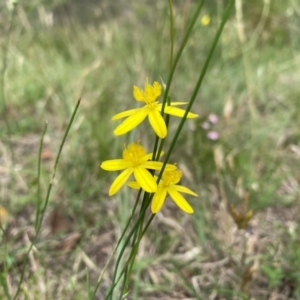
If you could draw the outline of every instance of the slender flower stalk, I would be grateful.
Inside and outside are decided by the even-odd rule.
[[[160,83],[156,82],[152,85],[148,83],[148,77],[146,80],[144,89],[141,89],[134,85],[133,91],[133,95],[136,101],[144,102],[146,105],[141,108],[132,109],[120,113],[113,116],[112,120],[117,120],[122,118],[127,117],[114,131],[115,136],[122,135],[130,131],[136,127],[148,116],[150,124],[157,136],[163,139],[167,136],[167,128],[164,120],[161,114],[162,106],[163,104],[156,100],[161,95],[162,87]],[[183,117],[185,113],[185,110],[175,107],[174,106],[187,104],[187,102],[172,102],[164,108],[164,113],[175,116],[179,117]],[[188,112],[187,118],[195,118],[199,115],[192,113]]]
[[[123,244],[119,243],[119,253],[117,257],[111,287],[106,295],[105,300],[115,300],[114,292],[119,291],[118,299],[122,299],[128,294],[128,286],[141,239],[145,234],[156,214],[162,207],[168,195],[185,213],[193,213],[193,209],[181,193],[185,193],[197,197],[196,193],[178,184],[183,173],[174,166],[170,167],[167,163],[174,148],[180,133],[187,118],[194,118],[198,116],[190,111],[201,86],[214,51],[235,0],[229,0],[220,25],[211,46],[192,95],[189,102],[171,102],[169,93],[175,69],[196,22],[204,2],[200,0],[191,23],[187,31],[172,64],[162,102],[158,100],[162,93],[162,86],[157,81],[150,85],[147,78],[144,88],[133,87],[133,95],[136,101],[143,102],[143,106],[118,113],[111,119],[118,120],[125,118],[113,133],[118,136],[125,134],[135,128],[148,117],[149,123],[157,136],[153,153],[147,154],[145,149],[134,142],[124,149],[122,159],[105,161],[101,164],[101,168],[108,171],[122,171],[113,182],[109,191],[109,195],[113,195],[126,183],[133,188],[146,191],[141,202],[137,198],[136,203],[140,203],[140,210],[137,218],[130,221],[123,232],[120,240],[124,240]],[[165,113],[169,116],[176,116],[182,119],[175,133],[163,164],[157,161],[160,156],[158,150],[158,138],[162,139],[159,148],[161,150],[164,140],[168,133],[166,122],[163,117]],[[152,214],[145,223],[146,212],[150,205]],[[180,109],[175,106],[187,104],[186,110]],[[157,177],[152,174],[149,170],[159,171]],[[132,182],[127,180],[133,174],[136,179]],[[125,256],[129,243],[131,246],[130,253]],[[99,285],[99,281],[93,295],[95,295]],[[169,0],[170,6],[172,6],[172,0]]]
[[[194,211],[193,209],[183,196],[179,192],[184,193],[192,195],[198,197],[196,193],[185,187],[177,184],[181,180],[182,174],[181,170],[176,169],[171,171],[166,170],[163,174],[161,180],[159,181],[157,190],[155,193],[151,203],[151,210],[153,214],[157,213],[162,207],[168,194],[177,205],[178,205],[180,209],[187,213],[193,213]],[[128,186],[135,189],[140,189],[140,185],[136,182],[128,182]],[[157,179],[156,175],[154,179]]]
[[[155,161],[151,161],[152,153],[147,154],[145,149],[139,144],[134,142],[124,147],[122,159],[117,159],[104,161],[100,166],[103,169],[107,171],[116,171],[123,170],[123,172],[118,175],[112,184],[109,191],[109,195],[111,196],[118,192],[121,187],[123,186],[130,176],[132,173],[139,184],[142,189],[147,192],[152,193],[156,192],[157,188],[157,184],[154,178],[148,170],[148,169],[160,171],[163,164],[162,162]],[[176,169],[176,166],[167,164],[167,170],[172,170]]]

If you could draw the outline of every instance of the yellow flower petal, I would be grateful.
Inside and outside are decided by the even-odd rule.
[[[154,97],[155,99],[159,97],[161,94],[162,87],[160,83],[156,82],[154,82],[153,87],[153,91]]]
[[[168,187],[167,190],[169,194],[173,200],[179,207],[181,209],[185,212],[188,213],[193,213],[194,211],[193,209],[181,194],[178,192],[172,187]]]
[[[155,194],[152,200],[151,205],[151,210],[153,214],[157,213],[161,208],[165,200],[167,194],[167,190],[164,188],[158,188],[158,189]]]
[[[146,169],[159,170],[161,170],[163,164],[162,162],[154,161],[147,161],[143,163],[143,167]]]
[[[158,137],[162,138],[162,139],[166,137],[167,133],[167,128],[164,120],[161,114],[158,110],[151,110],[148,115],[149,121],[153,129]]]
[[[166,164],[166,166],[164,170],[165,171],[173,171],[177,169],[177,166],[175,165],[170,164]]]
[[[165,113],[175,116],[179,117],[183,117],[185,113],[185,110],[178,108],[177,108],[170,106],[166,106],[165,109]],[[193,113],[188,112],[187,118],[194,118],[198,117],[198,115]]]
[[[156,170],[160,171],[163,165],[163,163],[162,162],[152,161],[148,161],[144,163],[143,162],[143,166],[145,169],[149,169]],[[170,171],[172,171],[176,169],[176,167],[175,165],[167,164],[165,168],[165,170]]]
[[[132,163],[123,159],[116,159],[112,160],[109,160],[102,162],[103,163],[99,166],[103,169],[107,171],[116,171],[125,169],[132,166]]]
[[[141,160],[145,162],[152,159],[153,153],[149,153],[145,155]]]
[[[140,189],[140,185],[135,181],[129,181],[127,184],[128,186],[134,189],[138,189],[139,190]]]
[[[189,189],[183,186],[179,185],[173,185],[173,187],[176,191],[189,194],[192,195],[196,197],[198,197],[198,195],[196,193]]]
[[[142,90],[140,89],[136,86],[134,86],[133,89],[133,94],[134,98],[138,101],[145,101],[145,100]]]
[[[171,106],[184,105],[189,103],[187,102],[171,102],[170,104]]]
[[[152,160],[153,154],[154,153],[150,153],[146,155],[141,159],[146,162],[146,161],[151,160]],[[164,151],[161,151],[159,158],[160,157],[164,155]]]
[[[171,101],[170,106],[175,106],[184,105],[188,104],[188,102],[172,102]],[[162,105],[162,103],[158,103],[157,106],[156,106],[159,111],[161,111]],[[165,107],[169,105],[167,103]]]
[[[134,176],[136,180],[143,190],[150,193],[154,193],[157,189],[157,185],[153,177],[148,170],[141,166],[139,166],[134,168]]]
[[[133,109],[122,112],[117,114],[112,117],[112,120],[117,120],[131,115],[135,113],[141,109],[139,108],[135,109]]]
[[[112,184],[109,190],[109,196],[111,196],[118,192],[120,188],[124,185],[127,180],[132,173],[133,172],[133,168],[129,168],[125,170],[120,174],[118,175]]]
[[[126,119],[114,130],[114,134],[117,135],[122,135],[130,131],[134,128],[138,126],[146,117],[148,113],[149,112],[145,109],[144,108],[140,109],[134,114],[130,116]]]

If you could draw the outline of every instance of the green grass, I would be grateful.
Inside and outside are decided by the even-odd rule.
[[[87,299],[87,273],[92,288],[112,251],[129,214],[135,196],[121,192],[120,196],[110,198],[106,193],[114,176],[99,170],[100,161],[120,156],[123,145],[128,139],[114,137],[112,131],[116,125],[110,117],[133,106],[132,86],[142,86],[145,79],[166,81],[169,69],[169,25],[167,1],[156,1],[150,5],[147,1],[128,1],[115,4],[104,0],[100,4],[91,2],[89,8],[69,1],[36,1],[29,5],[20,1],[10,37],[6,35],[10,11],[1,3],[0,44],[2,57],[9,38],[9,47],[5,80],[6,111],[0,103],[0,205],[9,211],[10,218],[1,234],[1,254],[0,299],[15,293],[25,252],[33,235],[37,184],[38,145],[46,119],[49,123],[43,146],[41,186],[44,199],[58,148],[77,100],[81,98],[81,104],[62,153],[41,234],[26,271],[20,299]],[[192,111],[200,115],[199,119],[187,122],[172,156],[184,172],[183,183],[198,193],[200,198],[188,198],[196,213],[189,217],[167,200],[160,216],[156,217],[141,245],[133,273],[129,299],[183,299],[191,297],[207,300],[215,295],[222,299],[264,299],[273,293],[282,299],[300,299],[299,250],[299,153],[300,139],[299,73],[300,37],[297,27],[299,9],[296,2],[273,0],[262,31],[251,40],[264,8],[259,0],[249,7],[245,4],[243,20],[247,38],[245,46],[241,47],[236,29],[234,10],[226,27]],[[199,20],[187,45],[177,69],[170,91],[172,100],[188,101],[200,72],[218,24],[222,8],[212,1],[205,6],[201,15],[210,14],[212,22],[204,28]],[[245,231],[238,231],[227,209],[229,202],[239,205],[246,192],[250,191],[249,206],[256,214]],[[174,1],[175,31],[175,50],[178,49],[195,3]],[[210,113],[218,114],[219,121],[214,128],[221,138],[215,142],[208,140],[202,124]],[[135,140],[139,139],[151,149],[154,136],[148,134],[146,125],[141,125],[140,132],[136,131],[130,138]],[[103,298],[112,277],[112,262],[105,274],[97,295],[98,299]],[[241,286],[248,267],[255,263],[255,272],[243,290]],[[53,17],[53,24],[48,25],[40,12],[44,9]],[[223,110],[229,98],[232,102],[232,112],[226,115]],[[174,130],[180,122],[175,118],[171,120],[170,131]],[[74,245],[67,246],[66,237],[74,241]],[[7,129],[4,116],[8,118],[11,134]],[[73,234],[81,235],[77,245]],[[171,141],[167,137],[165,150]]]

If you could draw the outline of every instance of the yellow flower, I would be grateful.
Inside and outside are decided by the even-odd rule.
[[[123,170],[122,174],[119,174],[112,184],[109,191],[109,195],[111,196],[118,192],[119,190],[125,183],[132,173],[133,173],[136,180],[144,191],[151,193],[153,193],[157,190],[157,186],[156,181],[149,171],[147,169],[157,170],[161,170],[163,163],[155,161],[150,161],[152,157],[152,153],[147,154],[145,149],[141,145],[137,143],[131,143],[126,147],[125,145],[123,152],[123,159],[117,159],[105,161],[99,166],[106,171],[114,171]],[[173,165],[166,164],[166,170],[173,170],[177,168]]]
[[[182,210],[187,213],[193,213],[194,211],[193,209],[186,200],[180,193],[180,192],[189,194],[198,197],[198,195],[189,189],[183,186],[177,184],[180,180],[182,176],[182,172],[179,170],[165,170],[159,183],[157,190],[154,195],[151,204],[151,209],[152,213],[157,213],[161,208],[164,202],[167,195],[168,194],[179,207]],[[128,182],[128,186],[135,189],[139,189],[140,185],[136,182]],[[158,178],[155,176],[156,180]]]
[[[204,15],[201,20],[201,24],[204,26],[210,25],[209,24],[211,20],[209,15]]]
[[[146,80],[144,89],[141,89],[134,85],[133,91],[133,95],[137,102],[138,101],[144,102],[146,105],[141,108],[133,109],[122,112],[113,116],[112,120],[117,120],[122,118],[127,117],[114,131],[115,136],[122,135],[130,131],[136,127],[148,116],[150,124],[158,137],[165,138],[167,134],[167,128],[164,120],[161,114],[162,104],[155,100],[161,95],[162,87],[159,82],[154,82],[153,85],[149,84],[147,78]],[[165,105],[164,113],[179,117],[183,117],[185,112],[186,111],[172,106],[187,104],[185,102],[171,102],[171,106]],[[198,115],[192,113],[188,113],[187,118],[196,118]]]

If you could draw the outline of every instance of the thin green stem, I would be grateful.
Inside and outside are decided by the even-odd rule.
[[[174,43],[174,24],[173,9],[172,0],[168,0],[170,16],[170,64],[169,69],[170,67],[170,73],[171,73],[173,61]]]
[[[127,274],[128,265],[132,259],[132,258],[134,255],[134,251],[131,251],[129,256],[126,262],[125,262],[121,272],[118,278],[115,279],[115,282],[111,287],[105,299],[112,299],[113,291],[116,286],[119,282],[123,275],[123,274],[127,275],[126,272]]]
[[[5,269],[5,272],[1,272],[0,275],[0,286],[2,286],[4,293],[7,299],[10,300],[11,298],[11,296],[10,296],[7,282],[6,277],[5,275],[7,274]],[[6,255],[5,258],[6,260]]]
[[[176,68],[183,51],[190,36],[195,23],[196,23],[198,17],[205,1],[206,0],[202,0],[199,4],[197,8],[190,24],[187,31],[181,44],[178,52],[175,57],[173,65],[170,73],[168,79],[165,92],[164,93],[163,103],[161,113],[164,114],[164,111],[167,100],[169,93],[170,87],[173,77]]]
[[[136,199],[136,201],[133,208],[131,216],[130,216],[124,229],[111,255],[105,265],[97,281],[93,294],[92,299],[94,299],[105,271],[114,254],[115,254],[118,247],[119,247],[122,240],[132,220],[136,210],[139,200],[142,190],[143,189],[140,189]],[[115,267],[115,272],[117,272],[117,270]],[[116,277],[116,275],[115,274],[114,278]],[[114,279],[113,278],[113,281],[114,283]]]
[[[120,295],[119,300],[122,300],[124,295],[124,290],[127,285],[127,279],[126,281],[127,277],[127,272],[128,274],[127,267],[124,272],[124,276],[123,283],[121,288],[121,292]]]
[[[138,230],[140,222],[143,220],[144,213],[145,213],[148,206],[145,205],[141,212],[136,221],[125,240],[123,245],[120,251],[120,253],[116,261],[113,280],[112,283],[112,285],[105,299],[112,299],[114,287],[115,287],[117,283],[116,280],[116,276],[119,265],[121,261],[121,259],[130,240],[136,230]],[[130,260],[131,259],[127,260],[127,265]],[[151,200],[152,196],[152,194],[150,198],[149,200]]]
[[[41,185],[40,181],[41,173],[41,156],[44,138],[45,135],[47,130],[48,122],[46,122],[45,125],[41,138],[39,148],[38,158],[37,173],[38,174],[37,179],[37,185],[38,183],[37,192],[37,201],[36,205],[37,207],[36,211],[35,224],[35,229],[37,232],[37,228],[39,221],[40,217],[41,199]]]
[[[140,221],[138,230],[135,231],[134,234],[132,241],[132,249],[130,257],[132,257],[128,259],[129,263],[129,270],[126,274],[127,278],[126,279],[126,284],[127,286],[132,272],[132,271],[138,249],[139,241],[141,239],[141,235],[143,227],[143,225],[145,217],[146,210],[149,205],[149,200],[152,196],[148,193],[144,193],[144,195],[142,203],[140,210],[139,216],[142,216]],[[136,243],[137,239],[138,237],[138,243],[137,241]]]
[[[167,101],[170,101],[169,94],[170,87],[173,77],[176,68],[183,51],[190,36],[193,28],[196,22],[202,8],[205,1],[206,0],[202,0],[199,4],[197,8],[190,24],[181,44],[179,50],[176,55],[169,75],[165,91],[164,90],[164,95],[162,107],[161,114],[164,115],[164,111]],[[170,154],[166,158],[162,169],[158,176],[157,182],[159,182],[167,162],[169,158]],[[157,156],[155,157],[159,157],[160,152],[157,152]],[[156,146],[158,142],[158,138],[155,144]],[[161,145],[160,150],[161,152],[162,147]],[[154,155],[156,152],[156,147],[155,150]],[[185,117],[184,121],[186,119],[186,115]],[[163,141],[162,144],[163,146]]]
[[[147,202],[147,199],[149,194],[145,192],[143,197],[142,204],[140,208],[139,216],[142,212],[144,207]],[[133,247],[136,241],[137,236],[137,232],[136,231],[132,240],[131,246]]]
[[[228,19],[230,14],[231,9],[234,3],[234,0],[229,0],[226,7],[222,18],[221,23],[215,36],[208,54],[201,72],[190,100],[187,107],[186,111],[179,125],[172,141],[169,149],[166,155],[165,160],[157,180],[161,180],[160,179],[167,163],[174,148],[180,133],[184,125],[187,116],[195,100],[204,78],[215,49],[220,38],[221,34]]]
[[[139,233],[138,234],[138,239],[136,243],[136,235],[135,236],[135,241],[134,239],[135,244],[133,246],[129,256],[127,260],[124,265],[123,270],[120,275],[118,279],[114,278],[116,282],[113,286],[109,292],[108,296],[112,297],[113,289],[116,285],[120,278],[124,272],[125,268],[127,272],[127,266],[130,264],[129,268],[131,272],[127,273],[126,273],[128,278],[129,278],[132,270],[135,258],[140,242],[146,231],[147,230],[142,230],[143,228],[142,227],[144,222],[145,216],[146,211],[152,199],[154,194],[147,194],[148,197],[147,202],[144,203],[142,210],[139,215],[139,217],[135,224],[134,223],[135,230],[132,230],[129,235],[136,234],[136,233],[138,229]],[[152,215],[152,221],[153,219],[155,215]],[[150,222],[147,227],[147,229],[150,224]],[[124,249],[124,251],[126,247],[125,245]],[[106,298],[109,299],[113,299],[111,298]]]
[[[153,196],[151,195],[148,200],[144,197],[142,204],[141,210],[138,218],[132,229],[129,234],[121,250],[116,262],[115,268],[114,275],[111,288],[109,292],[106,297],[106,299],[113,299],[113,291],[119,279],[116,282],[117,271],[122,257],[132,235],[139,231],[138,240],[135,245],[131,252],[130,256],[125,265],[130,264],[130,269],[128,273],[128,278],[130,276],[138,246],[142,237],[146,230],[142,230],[144,221],[145,213]],[[170,63],[170,72],[168,82],[166,89],[164,93],[164,97],[162,111],[163,116],[165,106],[167,101],[170,101],[170,98],[168,97],[168,93],[173,76],[175,70],[180,57],[191,33],[193,27],[197,19],[204,2],[204,0],[202,0],[197,8],[191,23],[184,38],[179,50],[176,56],[174,64]],[[173,25],[174,27],[173,19],[172,6],[172,2],[169,2],[171,19],[170,23],[171,23],[171,49],[170,62],[174,62],[173,61],[173,56],[174,34]],[[159,148],[159,154],[157,151],[159,140],[156,136],[153,153],[153,160],[158,159],[163,146],[164,142],[162,141]],[[151,224],[149,223],[146,229]],[[166,120],[168,123],[168,116]],[[153,215],[152,218],[153,219],[155,215]],[[134,239],[136,241],[136,235]]]
[[[112,286],[110,290],[105,299],[112,299],[113,291],[114,287],[116,286],[123,274],[128,265],[132,260],[132,259],[136,254],[137,249],[138,251],[138,246],[141,240],[141,239],[145,233],[144,229],[140,235],[139,233],[139,237],[138,240],[134,246],[131,248],[133,248],[127,260],[124,264],[123,270],[121,272],[118,278],[114,277],[113,285]],[[136,233],[136,231],[140,229],[140,225],[143,225],[145,214],[146,211],[152,199],[154,194],[148,194],[149,199],[148,200],[147,204],[145,205],[144,206],[137,220],[129,234],[127,239],[124,244],[120,254],[124,255],[123,254],[129,241],[131,236]],[[120,263],[120,257],[118,257],[116,265]],[[154,214],[151,216],[152,220],[151,218],[152,221],[155,215]],[[151,222],[150,222],[147,227],[149,226]],[[116,272],[114,272],[115,276]]]
[[[174,26],[173,7],[172,0],[168,0],[170,17],[170,52],[169,69],[170,75],[172,72],[173,61],[174,51]],[[161,152],[164,139],[162,139],[160,147],[157,153],[157,150],[159,139],[157,135],[156,138],[153,151],[153,155],[152,160],[158,160]],[[163,101],[162,117],[164,114],[164,112],[165,102]],[[167,99],[168,99],[168,103],[170,104],[170,98],[168,97],[163,97]],[[166,121],[170,120],[169,119],[169,116],[167,115]],[[166,93],[164,90],[164,94]]]
[[[145,226],[143,230],[142,235],[144,235],[145,234],[147,230],[154,218],[156,214],[152,214]]]
[[[114,290],[114,289],[121,279],[123,275],[124,277],[123,281],[124,280],[127,278],[125,276],[127,272],[128,264],[131,258],[132,258],[133,252],[131,252],[129,257],[127,261],[124,265],[118,278],[116,278],[115,282],[111,287],[105,299],[112,299],[112,294]]]
[[[148,201],[143,214],[142,220],[140,223],[138,235],[138,239],[131,252],[128,260],[129,264],[129,270],[126,275],[127,275],[127,281],[126,285],[128,285],[128,281],[130,277],[133,267],[140,243],[141,240],[150,224],[154,218],[156,214],[152,214],[147,223],[144,229],[143,230],[143,226],[145,217],[146,208],[147,209],[150,203],[150,201]],[[149,197],[151,201],[151,198],[154,196],[152,195]]]
[[[72,115],[69,123],[66,130],[61,143],[59,149],[54,165],[52,176],[50,183],[48,187],[45,204],[44,205],[42,211],[41,218],[38,228],[40,229],[44,214],[45,211],[48,205],[49,200],[50,198],[50,194],[52,189],[53,183],[55,177],[58,164],[60,159],[61,153],[63,148],[70,129],[73,122],[78,109],[81,101],[81,99],[79,99]]]
[[[70,129],[73,122],[76,114],[78,110],[80,103],[80,99],[79,99],[72,115],[66,130],[59,148],[58,154],[57,154],[53,171],[51,180],[49,184],[45,202],[45,204],[40,214],[41,216],[39,221],[37,225],[36,232],[34,237],[27,252],[26,253],[25,258],[23,263],[23,267],[21,272],[21,276],[18,285],[17,290],[13,299],[16,300],[21,290],[21,286],[24,278],[26,266],[28,261],[29,255],[33,247],[37,240],[39,233],[41,229],[41,225],[43,220],[44,214],[48,204],[52,187],[56,172],[57,167],[61,154],[63,148]]]
[[[129,269],[127,273],[126,272],[127,277],[126,280],[126,285],[128,285],[131,273],[132,273],[132,271],[139,245],[139,241],[141,240],[141,237],[145,215],[146,209],[143,214],[141,211],[142,216],[141,220],[139,224],[138,233],[136,230],[137,236],[135,233],[134,239],[134,243],[132,252],[133,254],[131,259],[130,260],[129,265]],[[147,200],[149,195],[148,193],[144,202],[143,200],[143,208],[146,207],[146,208],[148,207],[147,203],[149,203]],[[138,241],[136,244],[136,239],[138,236]]]
[[[112,282],[112,286],[106,298],[107,299],[113,299],[113,295],[114,287],[115,287],[119,280],[119,278],[117,281],[117,273],[122,257],[127,246],[128,245],[131,238],[134,233],[138,228],[141,218],[139,218],[143,215],[140,215],[140,216],[134,225],[132,229],[126,239],[123,246],[120,251],[120,253],[116,261],[116,262],[113,279]]]
[[[172,73],[172,69],[174,52],[174,24],[173,9],[172,0],[168,0],[170,17],[170,51],[169,70],[170,74]],[[160,149],[157,153],[157,149],[159,141],[159,137],[157,135],[156,137],[153,150],[153,155],[152,160],[158,160],[162,148],[160,145]],[[164,115],[165,100],[164,102],[163,100],[162,116]],[[170,101],[169,97],[167,97],[168,101]],[[169,116],[167,116],[167,121],[169,118]],[[163,145],[163,140],[161,142]],[[165,96],[164,99],[166,99]],[[164,93],[165,95],[165,90]]]

